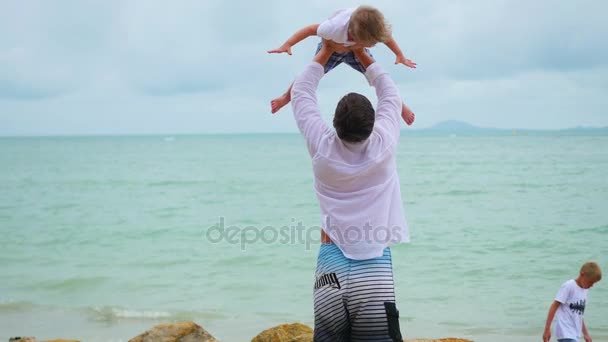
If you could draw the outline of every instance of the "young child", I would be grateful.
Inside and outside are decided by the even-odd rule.
[[[310,25],[299,30],[277,49],[268,51],[268,53],[285,53],[292,54],[291,47],[308,37],[315,35],[320,36],[323,40],[317,48],[317,54],[323,43],[335,42],[332,48],[336,51],[325,66],[325,74],[342,62],[346,63],[359,72],[365,73],[365,69],[353,54],[352,49],[366,47],[365,51],[369,54],[368,48],[382,41],[396,56],[395,64],[403,64],[411,68],[416,68],[416,63],[406,58],[391,35],[390,25],[386,22],[382,12],[370,6],[360,6],[357,8],[337,10],[331,17],[320,24]],[[274,114],[291,101],[291,92],[292,84],[285,93],[271,101],[271,109]],[[403,103],[401,116],[408,125],[412,124],[415,118],[414,113]]]
[[[569,280],[562,284],[558,292],[554,301],[550,307],[543,336],[543,342],[549,342],[551,335],[551,326],[554,316],[556,317],[555,332],[558,342],[575,342],[579,340],[582,330],[582,333],[586,342],[591,342],[592,340],[584,323],[583,316],[585,309],[588,289],[601,279],[601,270],[596,262],[587,262],[581,267],[578,278]]]

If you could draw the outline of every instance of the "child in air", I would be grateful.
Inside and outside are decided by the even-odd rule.
[[[338,10],[328,19],[319,24],[313,24],[300,29],[278,48],[267,52],[270,53],[285,53],[292,54],[291,49],[294,45],[306,38],[315,35],[320,36],[323,40],[334,42],[334,52],[325,67],[325,74],[342,62],[346,63],[359,72],[365,73],[365,69],[352,52],[353,49],[363,48],[371,56],[368,49],[379,42],[384,43],[396,56],[395,64],[402,64],[411,68],[416,68],[416,63],[406,58],[396,42],[392,37],[390,25],[386,21],[382,13],[375,8],[368,6],[361,6],[354,8]],[[271,101],[271,109],[274,114],[291,101],[291,84],[285,93]],[[415,116],[408,106],[403,103],[401,117],[409,126],[414,122]],[[324,43],[320,42],[317,49],[317,54]]]

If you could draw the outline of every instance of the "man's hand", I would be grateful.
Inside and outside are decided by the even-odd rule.
[[[329,47],[332,51],[332,53],[348,53],[352,50],[350,49],[352,48],[344,46],[331,40],[326,39],[322,39],[322,45],[325,46]]]
[[[351,47],[347,47],[337,43],[331,40],[323,39],[322,38],[323,46],[328,46],[332,51],[332,53],[348,53],[352,50]]]
[[[403,64],[411,68],[416,68],[417,64],[414,62],[408,59],[404,56],[403,55],[399,55],[396,57],[395,64]]]
[[[284,44],[277,49],[266,51],[269,53],[287,53],[292,56],[291,45],[287,44]]]
[[[374,62],[373,58],[371,58],[365,50],[364,48],[357,48],[352,50],[355,57],[361,64],[366,69]]]
[[[589,334],[585,334],[584,337],[585,341],[588,342],[592,342],[592,339]]]
[[[318,63],[324,66],[328,61],[331,56],[334,52],[335,47],[335,43],[332,42],[327,40],[323,39],[322,44],[322,46],[319,52],[317,53],[313,59],[313,61]]]

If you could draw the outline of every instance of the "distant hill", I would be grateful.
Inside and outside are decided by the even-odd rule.
[[[512,131],[507,129],[487,128],[479,127],[474,125],[467,122],[455,120],[446,120],[438,123],[430,127],[426,128],[406,130],[407,131],[414,132],[415,131],[423,133],[441,133],[439,134],[448,133],[459,133],[474,134],[493,133],[500,132],[509,133]]]
[[[515,128],[507,129],[479,127],[463,121],[453,120],[446,120],[427,128],[417,129],[406,129],[402,131],[405,133],[434,133],[443,134],[447,133],[454,134],[458,133],[465,134],[501,134],[516,135],[522,133],[551,133],[578,134],[594,134],[601,135],[608,134],[608,127],[577,127],[565,129],[553,130],[542,130],[520,129]]]
[[[566,131],[580,131],[587,132],[591,131],[596,132],[608,132],[608,127],[588,127],[578,126],[578,127],[566,129]]]
[[[454,120],[449,120],[447,121],[440,122],[431,127],[426,129],[427,130],[447,132],[458,131],[476,131],[484,129],[479,127],[478,127],[466,122]]]

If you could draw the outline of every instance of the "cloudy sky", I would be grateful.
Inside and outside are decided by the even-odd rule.
[[[290,106],[275,115],[270,114],[270,100],[284,91],[291,81],[312,58],[318,38],[311,37],[293,48],[294,55],[268,55],[266,50],[278,47],[297,29],[323,20],[338,8],[355,6],[361,2],[317,0],[300,1],[278,0],[243,1],[189,0],[164,1],[110,0],[39,1],[5,0],[0,2],[0,135],[126,134],[179,133],[296,132]],[[394,36],[407,56],[419,64],[415,70],[393,64],[395,58],[385,46],[379,45],[372,50],[376,58],[393,76],[405,100],[418,115],[414,127],[423,128],[448,119],[462,120],[481,126],[508,128],[562,128],[578,126],[608,126],[608,29],[606,1],[502,0],[471,0],[395,1],[367,1],[382,11],[393,26]],[[346,92],[355,91],[374,97],[363,76],[346,66],[339,66],[323,79],[318,94],[324,117],[330,120],[336,102]]]

